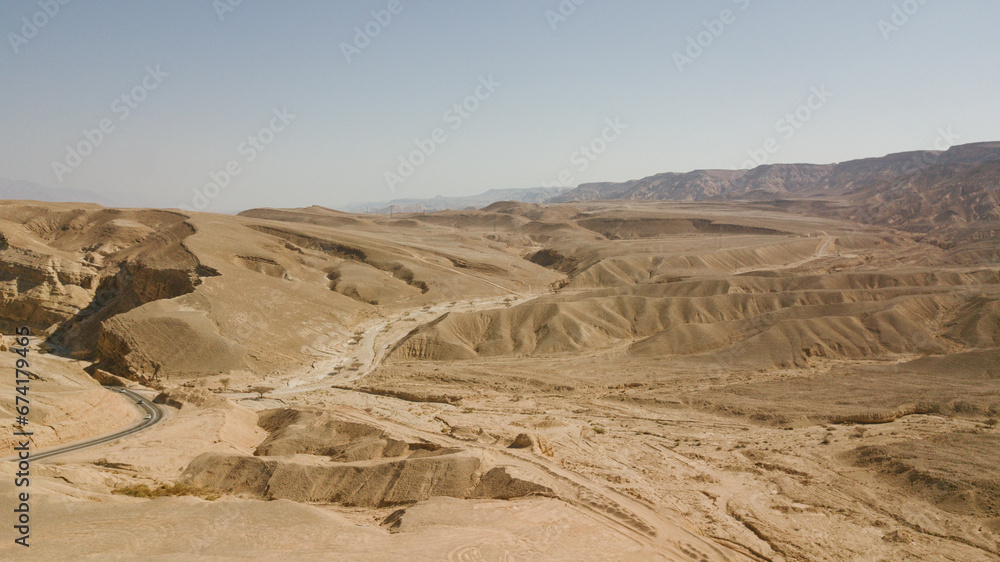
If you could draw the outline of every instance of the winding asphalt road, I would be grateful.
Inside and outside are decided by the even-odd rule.
[[[154,425],[163,419],[163,410],[157,405],[150,402],[145,398],[127,389],[119,387],[105,387],[110,390],[121,393],[128,398],[132,399],[135,404],[145,414],[149,415],[150,419],[143,419],[141,423],[128,429],[90,440],[67,445],[32,454],[30,460],[34,462],[50,458],[67,453],[76,451],[113,441],[144,430]],[[18,460],[16,456],[2,459],[4,461]]]

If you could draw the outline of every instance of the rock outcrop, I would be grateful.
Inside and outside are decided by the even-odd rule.
[[[340,419],[329,411],[286,408],[263,413],[258,424],[270,434],[258,447],[254,456],[230,454],[206,453],[193,460],[182,476],[187,483],[219,492],[268,499],[287,499],[304,502],[337,503],[348,506],[379,507],[412,503],[434,497],[509,499],[534,495],[553,496],[554,492],[544,485],[511,473],[508,467],[490,466],[480,453],[456,448],[445,448],[428,442],[414,442],[389,435],[382,429],[365,423]]]

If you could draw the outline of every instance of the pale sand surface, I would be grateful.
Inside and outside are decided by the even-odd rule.
[[[1000,557],[1000,427],[1000,270],[969,257],[990,251],[977,241],[953,247],[931,244],[911,233],[736,204],[609,202],[550,206],[499,204],[485,210],[382,217],[348,215],[320,208],[254,211],[238,217],[17,202],[0,207],[0,229],[8,243],[0,262],[18,277],[2,281],[4,325],[27,323],[65,347],[45,355],[35,342],[35,450],[113,432],[139,422],[139,410],[83,372],[91,363],[161,403],[167,419],[138,434],[32,466],[32,559],[131,559],[776,560],[991,560]],[[196,486],[195,497],[131,498],[113,492],[127,486],[177,484]],[[12,512],[14,466],[5,464],[0,475],[0,512]],[[23,557],[7,524],[0,526],[0,557]],[[0,386],[0,423],[13,424],[12,384]],[[5,435],[0,454],[9,455],[13,444]]]

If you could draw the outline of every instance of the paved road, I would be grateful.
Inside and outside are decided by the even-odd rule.
[[[163,419],[163,410],[158,406],[150,402],[145,398],[129,390],[118,387],[105,387],[112,391],[120,392],[132,400],[144,415],[149,415],[150,419],[143,419],[140,424],[125,430],[90,440],[67,445],[32,454],[30,458],[31,461],[38,461],[54,457],[63,454],[80,450],[116,440],[129,435],[145,430]],[[16,460],[18,457],[9,457],[1,460],[5,461]]]

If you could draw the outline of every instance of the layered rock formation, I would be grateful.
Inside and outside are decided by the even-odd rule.
[[[207,453],[196,458],[185,471],[184,480],[191,484],[224,493],[307,502],[337,503],[349,506],[378,507],[409,504],[436,496],[505,499],[537,495],[554,496],[552,490],[541,484],[512,475],[509,468],[490,465],[480,453],[454,448],[444,448],[429,442],[409,442],[368,424],[340,419],[325,410],[281,409],[264,413],[258,422],[270,435],[257,448],[254,456]]]

